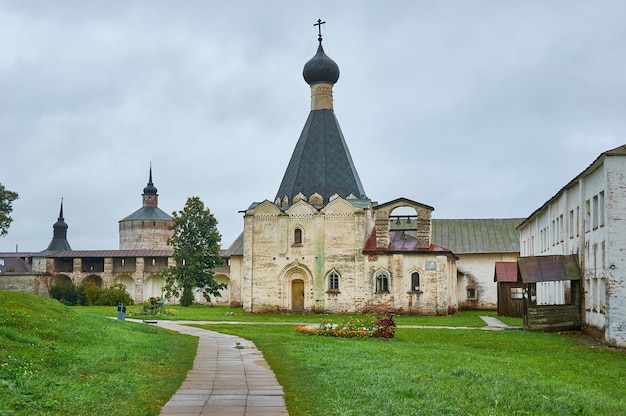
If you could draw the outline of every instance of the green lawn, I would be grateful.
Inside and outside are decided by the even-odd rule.
[[[574,339],[559,335],[516,331],[490,331],[435,329],[398,329],[394,340],[330,338],[296,333],[293,326],[207,325],[207,329],[234,334],[252,340],[263,353],[285,389],[288,408],[291,416],[318,415],[538,415],[626,415],[626,357],[625,353],[601,351],[578,345]]]
[[[290,416],[370,415],[626,415],[626,354],[578,345],[574,339],[566,336],[518,331],[494,331],[422,328],[399,328],[395,339],[343,339],[295,333],[295,323],[341,320],[342,316],[284,314],[278,315],[248,315],[240,309],[199,306],[184,308],[166,306],[178,312],[177,319],[214,322],[207,329],[235,334],[251,340],[260,348],[285,389]],[[116,316],[116,307],[67,307],[48,299],[15,292],[0,292],[0,415],[155,415],[177,388],[191,366],[197,343],[196,339],[160,329],[156,332],[147,332],[143,326],[107,318]],[[399,325],[473,327],[485,326],[480,315],[496,315],[491,311],[467,311],[455,316],[436,317],[396,316]],[[293,325],[231,325],[226,322],[253,322],[264,323],[287,321]],[[521,325],[521,319],[503,319],[509,325]]]
[[[143,315],[141,305],[129,305],[127,309],[127,317],[140,319],[149,318],[168,320],[212,321],[223,322],[271,322],[316,323],[330,319],[340,319],[349,315],[309,314],[288,313],[270,314],[253,314],[245,313],[242,308],[233,308],[226,306],[217,306],[195,305],[188,307],[182,307],[178,305],[164,305],[164,311],[173,311],[173,315],[165,315],[153,316]],[[480,311],[473,310],[460,312],[456,315],[446,316],[425,316],[395,315],[397,325],[434,326],[481,327],[486,323],[478,317],[482,315],[496,316],[496,311]],[[112,317],[117,316],[117,308],[98,306],[81,307],[77,306],[77,310],[85,309],[95,314]],[[510,326],[522,326],[522,318],[510,318],[503,317],[499,318]]]
[[[62,305],[56,301],[25,293],[0,291],[0,415],[157,415],[162,406],[177,389],[192,365],[197,345],[197,338],[161,330],[156,333],[145,332],[141,325],[104,318],[100,315],[90,313],[88,309],[79,310]]]

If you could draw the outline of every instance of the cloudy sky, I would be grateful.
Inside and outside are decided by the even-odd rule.
[[[182,209],[188,197],[198,195],[217,218],[224,248],[228,246],[243,228],[242,213],[253,201],[273,200],[310,108],[310,91],[301,74],[304,63],[315,54],[318,17],[328,22],[323,28],[325,52],[340,66],[341,76],[334,89],[335,111],[367,195],[380,204],[402,196],[435,207],[434,218],[486,218],[527,217],[604,151],[626,143],[626,1],[328,1],[104,1],[44,1],[0,0],[0,183],[19,194],[8,235],[0,239],[0,251],[41,251],[49,245],[62,197],[70,245],[77,250],[118,248],[118,221],[140,208],[151,162],[160,208],[169,213]]]

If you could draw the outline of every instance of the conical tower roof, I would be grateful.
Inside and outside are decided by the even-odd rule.
[[[275,199],[282,202],[287,198],[287,205],[291,204],[295,196],[301,193],[307,198],[316,193],[322,196],[324,204],[328,203],[330,197],[336,194],[345,199],[351,195],[359,199],[367,198],[332,106],[332,87],[339,77],[339,66],[325,54],[322,45],[321,29],[318,49],[315,56],[305,64],[303,75],[306,82],[311,86],[312,98],[311,110],[286,170]],[[319,19],[317,24],[321,27],[322,23]]]
[[[158,207],[158,198],[157,189],[154,184],[152,178],[152,169],[150,164],[148,184],[143,189],[142,199],[143,205],[141,208],[121,220],[119,222],[142,220],[156,220],[171,221],[173,218]]]
[[[46,250],[36,254],[35,256],[43,256],[57,252],[62,251],[71,251],[71,246],[67,240],[67,236],[68,224],[64,221],[63,210],[63,200],[62,198],[60,209],[59,216],[56,223],[53,226],[53,237],[51,241]]]

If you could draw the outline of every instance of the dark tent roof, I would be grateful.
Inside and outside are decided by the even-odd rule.
[[[287,195],[290,204],[294,196],[301,193],[307,197],[317,193],[323,197],[325,204],[334,193],[345,199],[351,194],[358,198],[366,198],[364,190],[345,141],[338,122],[332,110],[313,110],[309,115],[284,175],[276,197],[281,199]]]

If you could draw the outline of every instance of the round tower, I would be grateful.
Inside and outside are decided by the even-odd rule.
[[[142,199],[143,204],[141,208],[130,215],[119,221],[119,250],[162,250],[171,249],[167,242],[172,235],[172,231],[169,227],[173,224],[172,217],[163,211],[158,206],[158,197],[157,188],[154,186],[152,178],[152,170],[150,165],[149,179],[147,185],[143,190]]]

